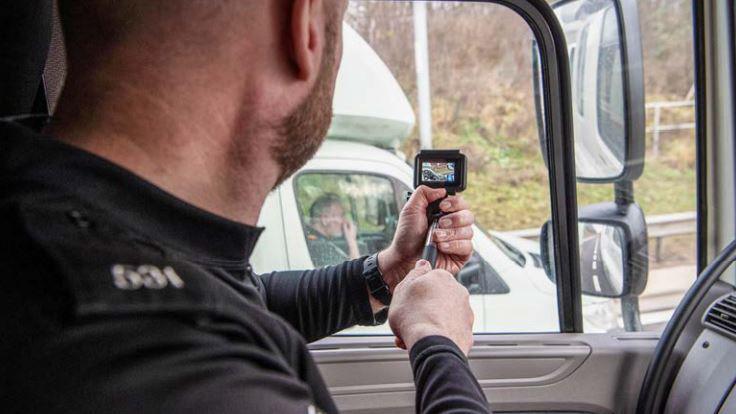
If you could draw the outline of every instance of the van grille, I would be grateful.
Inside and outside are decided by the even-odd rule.
[[[708,310],[704,318],[704,323],[716,329],[733,337],[736,337],[736,294],[732,293],[717,300]]]

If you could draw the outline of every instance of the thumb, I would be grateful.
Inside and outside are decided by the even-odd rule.
[[[438,188],[434,189],[424,185],[417,187],[407,203],[407,206],[423,210],[431,203],[446,196],[446,190],[443,188]]]
[[[416,262],[415,268],[408,273],[404,280],[416,278],[425,274],[432,270],[430,263],[426,260],[422,259]]]

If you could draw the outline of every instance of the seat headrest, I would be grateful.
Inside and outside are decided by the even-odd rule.
[[[53,114],[66,77],[66,69],[67,63],[65,46],[61,23],[58,11],[58,7],[54,6],[51,27],[51,36],[49,49],[44,71],[44,78],[49,114]],[[56,0],[52,2],[56,5]]]
[[[33,106],[42,84],[42,77],[48,54],[52,30],[53,0],[6,0],[0,10],[0,117],[19,115],[36,112],[38,108]]]

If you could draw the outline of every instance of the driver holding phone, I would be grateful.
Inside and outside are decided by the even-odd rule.
[[[345,210],[339,196],[334,193],[325,193],[317,198],[312,204],[309,210],[309,223],[305,228],[308,248],[313,262],[315,266],[324,266],[341,263],[346,260],[358,258],[367,253],[367,245],[357,240],[358,229],[356,224],[345,216]]]

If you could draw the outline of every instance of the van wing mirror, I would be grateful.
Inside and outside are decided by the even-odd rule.
[[[635,0],[562,0],[552,5],[566,36],[572,92],[572,100],[576,170],[577,179],[582,182],[605,183],[636,180],[642,173],[644,165],[645,145],[645,114],[642,52],[637,5]],[[533,47],[533,68],[538,127],[543,155],[547,162],[546,135],[544,121],[541,71],[536,42]]]
[[[580,259],[581,289],[584,295],[613,298],[641,294],[646,286],[648,274],[648,237],[643,211],[636,203],[622,207],[611,201],[581,208],[579,212],[578,228],[580,247]],[[540,236],[540,249],[543,267],[549,278],[554,282],[554,244],[550,220],[542,228]]]

